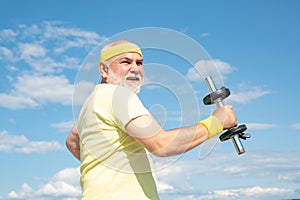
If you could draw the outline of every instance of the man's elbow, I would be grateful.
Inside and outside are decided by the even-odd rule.
[[[173,155],[167,152],[162,150],[157,150],[159,151],[155,151],[149,152],[152,154],[157,157],[161,157],[160,158],[172,156]]]
[[[152,148],[147,148],[148,151],[152,154],[158,157],[166,157],[173,156],[177,154],[176,149],[172,148],[170,144],[166,144],[163,142],[158,142],[153,149],[153,145]]]
[[[70,152],[71,149],[71,145],[69,140],[67,139],[65,143],[65,145]]]
[[[71,150],[73,141],[72,140],[70,136],[70,133],[66,139],[66,140],[65,144],[68,149]]]
[[[79,150],[79,144],[76,138],[72,137],[71,133],[67,138],[65,144],[67,148],[70,152],[77,151]]]

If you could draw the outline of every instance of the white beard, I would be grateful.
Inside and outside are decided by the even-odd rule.
[[[116,85],[120,85],[129,89],[135,93],[137,94],[141,91],[140,90],[143,83],[143,78],[138,74],[132,73],[130,72],[127,74],[122,78],[116,79],[114,73],[110,70],[108,70],[107,84],[108,83],[114,84]],[[127,78],[129,78],[130,77],[135,77],[139,79],[140,80],[135,83],[128,83]]]

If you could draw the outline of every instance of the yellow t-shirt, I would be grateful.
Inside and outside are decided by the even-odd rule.
[[[149,115],[149,111],[145,108],[139,98],[135,94],[125,87],[108,84],[98,84],[95,88],[82,107],[78,120],[78,129],[81,141],[81,174],[82,200],[119,199],[141,200],[148,199],[159,199],[157,192],[155,180],[151,170],[151,160],[143,146],[138,143],[135,139],[125,132],[125,126],[130,120],[143,115]]]

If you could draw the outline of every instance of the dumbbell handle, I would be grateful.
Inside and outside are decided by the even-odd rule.
[[[205,78],[206,83],[211,93],[217,91],[217,89],[211,77],[209,76]],[[215,103],[218,108],[223,107],[224,105],[221,99],[217,99]]]
[[[231,138],[232,141],[238,154],[241,154],[245,152],[245,150],[239,138],[238,134],[237,134],[232,137]],[[211,77],[209,76],[205,78],[206,83],[210,91],[210,92],[214,92],[218,90],[217,89]],[[224,105],[221,99],[218,99],[214,102],[219,109],[220,107],[224,106]]]

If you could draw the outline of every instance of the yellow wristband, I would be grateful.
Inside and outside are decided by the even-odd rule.
[[[209,139],[217,135],[221,132],[222,132],[223,128],[223,124],[221,122],[216,116],[213,115],[199,122],[200,123],[206,127],[208,131],[208,139]]]

